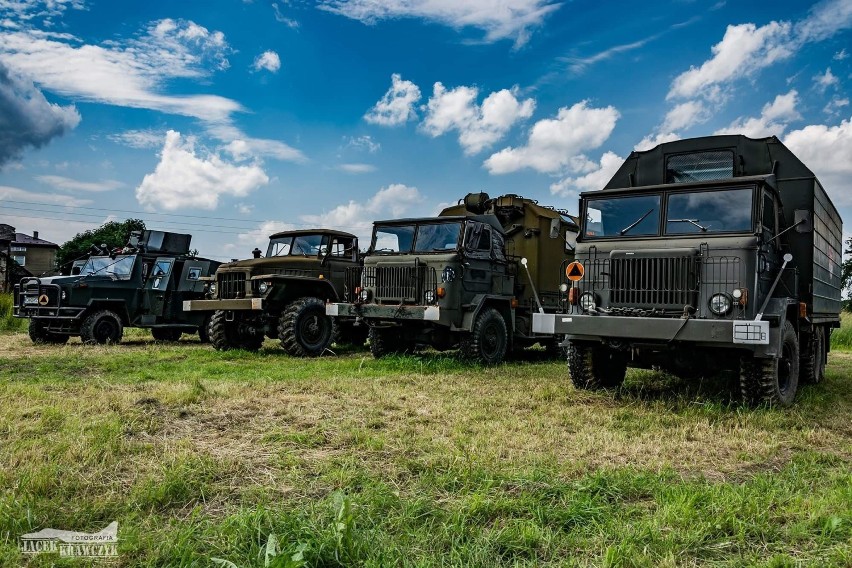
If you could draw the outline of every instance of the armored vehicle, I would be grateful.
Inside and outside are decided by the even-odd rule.
[[[198,333],[202,340],[206,341],[206,322],[203,314],[189,314],[182,312],[183,300],[204,297],[204,278],[218,267],[218,262],[189,255],[191,235],[146,230],[133,233],[127,246],[108,255],[92,255],[80,266],[75,266],[72,275],[41,278],[25,277],[15,288],[15,317],[29,318],[29,336],[36,343],[66,343],[70,336],[80,336],[84,343],[116,343],[120,341],[125,327],[149,328],[156,340],[176,340],[184,333]]]
[[[727,370],[738,372],[742,396],[750,403],[791,404],[800,382],[818,382],[823,376],[832,328],[839,326],[841,286],[841,218],[814,173],[775,137],[760,139],[731,135],[691,139],[662,144],[651,150],[632,153],[603,190],[583,193],[580,202],[582,224],[576,252],[576,264],[563,266],[568,305],[565,314],[535,317],[535,330],[566,334],[571,378],[579,388],[616,386],[624,380],[626,367],[660,367],[687,377]]]
[[[211,342],[217,350],[237,349],[258,350],[266,337],[279,339],[282,347],[292,356],[317,356],[323,353],[333,341],[363,344],[366,339],[366,327],[354,325],[354,319],[339,322],[339,326],[325,315],[325,302],[345,300],[344,282],[346,269],[361,265],[357,237],[346,232],[318,229],[279,232],[271,236],[265,259],[257,248],[253,258],[225,264],[219,267],[209,289],[209,298],[186,302],[184,307],[187,311],[212,313],[209,329]]]
[[[355,317],[369,326],[370,349],[375,357],[411,350],[420,343],[444,350],[459,346],[465,356],[492,365],[500,363],[509,351],[525,348],[546,338],[550,351],[558,351],[555,338],[533,334],[531,327],[531,314],[537,311],[556,312],[560,301],[558,268],[563,261],[572,257],[577,224],[563,212],[538,205],[535,201],[514,195],[505,195],[492,200],[486,193],[468,194],[458,205],[444,209],[438,217],[381,221],[374,224],[372,242],[362,267],[349,270],[349,286],[354,288],[354,300],[344,303],[328,303],[326,313],[335,317]]]

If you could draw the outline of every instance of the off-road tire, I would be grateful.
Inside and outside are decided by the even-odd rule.
[[[243,336],[239,335],[238,321],[226,321],[226,312],[220,310],[214,312],[210,319],[207,329],[207,333],[210,339],[210,342],[216,350],[225,351],[236,349],[244,349],[250,351],[257,351],[263,342],[264,337],[248,336]]]
[[[799,380],[799,365],[800,361],[798,340],[794,327],[790,322],[786,320],[782,333],[782,356],[778,358],[769,358],[761,359],[750,356],[743,357],[740,364],[740,385],[743,401],[747,404],[754,406],[765,404],[776,406],[788,406],[792,404],[795,398]]]
[[[356,326],[352,325],[342,326],[337,326],[338,332],[335,339],[335,343],[350,345],[357,347],[363,347],[367,341],[369,336],[369,328],[364,324]]]
[[[30,318],[28,326],[28,333],[30,338],[34,344],[64,344],[68,342],[69,336],[65,334],[58,334],[47,330],[46,326],[43,322]]]
[[[315,357],[323,354],[331,344],[336,334],[335,330],[336,325],[333,319],[325,314],[325,304],[321,299],[314,297],[302,297],[289,304],[280,315],[278,327],[278,335],[283,349],[293,357]]]
[[[815,384],[820,382],[824,374],[825,342],[824,332],[822,327],[818,326],[813,328],[811,332],[802,341],[800,347],[801,352],[799,374],[799,382],[803,384]]]
[[[120,317],[116,313],[109,310],[101,310],[91,314],[84,319],[80,331],[80,335],[81,339],[84,344],[115,344],[120,342],[123,335],[123,325]]]
[[[571,341],[569,345],[567,357],[570,377],[575,387],[579,389],[590,390],[619,387],[624,382],[627,366],[627,358],[625,354],[601,345],[591,345],[586,343]]]
[[[209,325],[211,316],[206,316],[197,331],[199,337],[200,343],[210,343]]]
[[[183,333],[181,330],[172,328],[151,328],[151,332],[152,336],[155,341],[170,342],[175,342],[179,340]]]
[[[500,364],[506,356],[508,345],[508,332],[505,320],[497,310],[492,308],[485,308],[478,315],[470,333],[462,342],[460,349],[464,358],[481,362],[485,365],[491,366]]]
[[[386,328],[378,327],[370,327],[368,333],[369,345],[370,351],[374,358],[379,359],[388,355],[404,353],[405,349],[405,345],[400,336],[400,329],[393,327]]]

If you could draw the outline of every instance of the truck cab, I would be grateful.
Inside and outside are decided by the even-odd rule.
[[[841,220],[815,175],[775,138],[756,140],[740,136],[716,136],[666,143],[646,152],[634,152],[603,190],[583,193],[580,202],[581,229],[576,252],[576,265],[565,268],[566,309],[562,315],[536,317],[536,330],[566,334],[572,380],[580,388],[612,387],[622,383],[627,367],[660,367],[687,377],[733,369],[740,374],[742,397],[751,403],[791,404],[800,381],[816,382],[822,377],[831,329],[839,325]]]
[[[577,226],[560,212],[539,206],[531,200],[512,195],[492,199],[485,194],[469,194],[462,203],[446,209],[437,217],[375,221],[370,249],[365,257],[363,269],[351,269],[348,286],[353,289],[354,301],[328,304],[325,312],[332,317],[354,317],[369,327],[370,346],[374,356],[409,351],[422,344],[443,350],[458,346],[466,356],[488,364],[498,364],[510,350],[529,346],[542,339],[531,331],[531,312],[538,309],[557,310],[559,298],[554,270],[570,252],[563,239],[566,231],[574,236]],[[546,273],[549,282],[539,278]]]
[[[360,267],[361,261],[357,237],[349,233],[327,229],[305,229],[271,234],[265,256],[256,248],[252,258],[222,264],[211,280],[207,297],[185,302],[184,311],[210,314],[209,333],[212,345],[218,350],[244,349],[253,351],[259,349],[266,337],[279,340],[282,348],[291,356],[310,357],[322,355],[334,341],[361,345],[366,339],[366,328],[354,325],[354,318],[336,323],[325,315],[325,302],[346,299],[347,290],[344,284],[348,268]]]

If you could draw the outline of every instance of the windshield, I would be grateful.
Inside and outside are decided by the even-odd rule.
[[[372,251],[376,253],[408,253],[413,252],[424,253],[456,250],[461,232],[462,222],[450,222],[448,223],[425,223],[421,224],[376,226],[374,232]]]
[[[743,232],[752,230],[752,203],[753,189],[735,189],[671,194],[668,199],[665,234],[693,234],[717,232]]]
[[[615,197],[604,199],[591,199],[587,202],[585,226],[584,233],[586,237],[601,237],[638,236],[657,235],[659,231],[659,224],[661,201],[661,195],[642,195],[629,197]]]
[[[109,275],[121,278],[129,278],[133,269],[135,259],[135,255],[129,255],[127,256],[118,256],[114,259],[108,257],[93,257],[89,258],[79,274],[86,276],[89,275]]]
[[[320,234],[316,235],[306,235],[290,236],[273,239],[270,242],[267,253],[267,257],[278,256],[296,255],[305,256],[317,256],[320,251],[323,239],[323,235]]]

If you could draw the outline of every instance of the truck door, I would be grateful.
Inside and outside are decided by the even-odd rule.
[[[762,193],[761,224],[762,228],[761,239],[764,244],[760,248],[758,262],[758,276],[759,298],[764,298],[768,292],[777,275],[777,271],[780,266],[780,244],[778,240],[773,238],[777,233],[777,210],[774,196],[768,189],[764,189]]]
[[[477,294],[489,294],[492,290],[492,257],[491,253],[492,237],[492,231],[490,227],[481,223],[475,223],[469,222],[466,226],[464,243],[465,257],[464,273],[462,279],[465,296],[464,300],[467,301]]]
[[[156,259],[152,268],[146,284],[146,294],[148,295],[150,310],[150,315],[159,316],[163,316],[164,314],[174,262],[174,258],[161,258]]]
[[[353,266],[357,263],[357,241],[355,238],[343,236],[330,236],[329,239],[328,247],[325,251],[323,260],[324,264],[320,272],[326,280],[329,280],[342,299],[343,285],[345,278],[347,268]]]

